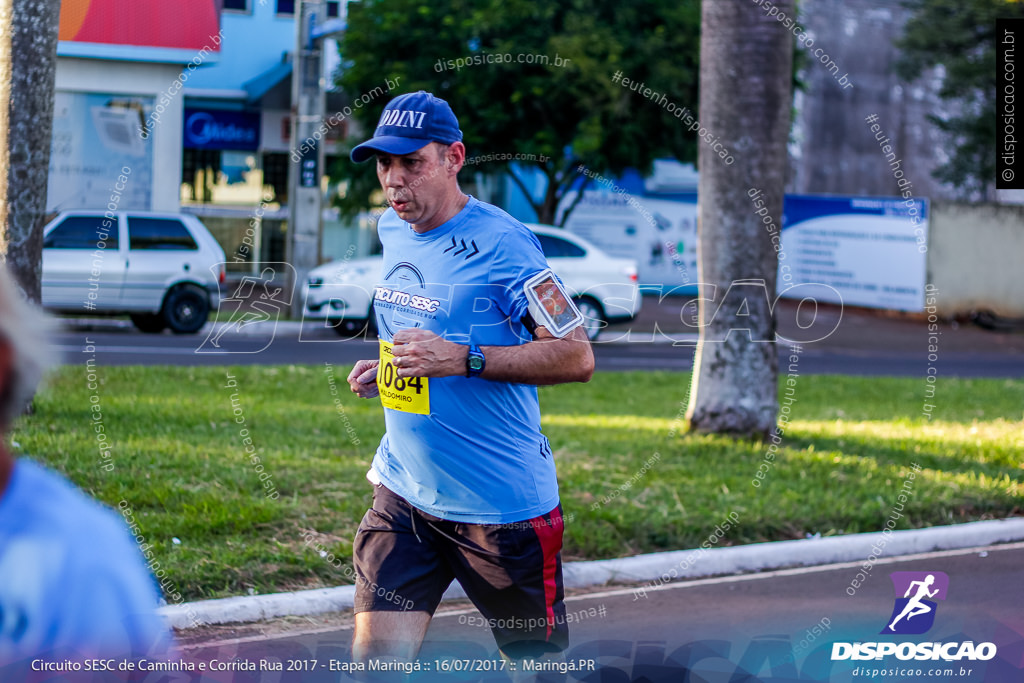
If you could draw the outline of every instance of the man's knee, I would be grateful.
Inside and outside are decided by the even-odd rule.
[[[386,657],[396,657],[408,660],[415,659],[418,653],[431,619],[431,614],[424,611],[375,611],[356,613],[352,652],[354,661],[365,661],[371,658]]]

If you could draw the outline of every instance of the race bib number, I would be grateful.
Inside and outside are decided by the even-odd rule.
[[[392,409],[404,412],[425,415],[430,414],[429,389],[428,379],[423,377],[407,378],[400,378],[392,361],[394,357],[391,343],[380,339],[380,354],[377,378],[377,384],[383,406]]]

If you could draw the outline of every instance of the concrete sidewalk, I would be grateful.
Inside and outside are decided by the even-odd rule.
[[[833,537],[751,544],[731,547],[674,551],[607,560],[566,563],[563,568],[565,588],[576,589],[615,584],[637,585],[637,592],[657,589],[660,585],[679,580],[711,576],[730,575],[794,567],[815,566],[845,562],[858,562],[869,566],[879,559],[936,551],[983,546],[1024,540],[1024,517],[913,530],[875,532]],[[166,606],[159,609],[173,628],[185,629],[202,625],[252,622],[280,617],[322,614],[352,609],[355,586],[347,586],[265,595],[235,597]],[[464,599],[465,595],[456,582],[445,595],[445,600]]]

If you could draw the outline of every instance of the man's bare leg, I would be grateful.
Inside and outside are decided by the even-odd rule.
[[[376,611],[356,613],[352,653],[353,661],[364,662],[371,658],[394,657],[410,661],[414,660],[417,656],[431,620],[431,614],[424,611]]]

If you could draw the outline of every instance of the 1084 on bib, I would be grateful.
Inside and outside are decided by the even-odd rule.
[[[380,339],[380,353],[377,377],[377,384],[383,406],[395,410],[417,414],[426,415],[430,414],[429,386],[428,377],[403,378],[398,376],[397,369],[393,363],[393,344]]]

